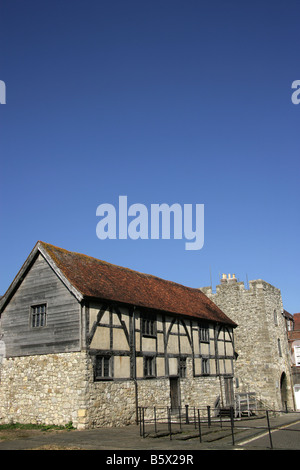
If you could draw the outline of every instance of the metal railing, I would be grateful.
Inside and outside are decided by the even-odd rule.
[[[212,441],[212,433],[215,433],[217,439],[227,438],[227,442],[236,445],[236,435],[247,430],[255,430],[255,433],[266,432],[269,436],[270,447],[273,448],[272,431],[280,429],[275,424],[271,426],[271,418],[280,415],[288,413],[287,409],[283,410],[257,409],[252,408],[253,417],[237,417],[233,406],[228,408],[228,412],[227,416],[220,414],[216,417],[215,409],[209,406],[200,408],[187,405],[183,407],[173,408],[168,406],[160,407],[138,407],[138,419],[140,430],[140,434],[143,438],[150,437],[169,437],[170,441],[178,434],[185,434],[185,439],[199,439],[201,444],[205,439]],[[292,412],[298,414],[300,420],[300,412]]]

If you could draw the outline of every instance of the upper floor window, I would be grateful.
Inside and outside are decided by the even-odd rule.
[[[209,342],[209,329],[208,325],[202,324],[200,324],[199,327],[199,341],[202,342]]]
[[[144,315],[141,319],[141,325],[142,335],[149,336],[156,336],[156,322],[153,318],[148,315]]]
[[[46,326],[46,319],[47,315],[46,308],[46,304],[39,304],[41,305],[36,305],[31,307],[31,326],[35,328],[36,327],[42,327]]]
[[[278,324],[278,321],[277,314],[276,310],[274,310],[274,323],[277,327]]]

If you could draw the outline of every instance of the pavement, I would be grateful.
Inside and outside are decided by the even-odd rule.
[[[180,431],[178,424],[172,426],[172,440],[167,428],[160,425],[156,433],[152,425],[146,425],[144,438],[141,434],[141,429],[139,425],[132,425],[120,428],[101,428],[85,430],[55,431],[38,432],[21,438],[0,441],[0,450],[12,450],[16,451],[31,450],[99,450],[106,451],[106,455],[131,451],[152,452],[156,453],[162,451],[185,452],[192,452],[202,450],[267,450],[271,448],[266,418],[254,418],[235,421],[233,437],[229,420],[223,420],[222,424],[215,422],[209,427],[207,423],[201,423],[201,443],[199,435],[199,429],[192,425],[184,425]],[[286,441],[288,446],[283,449],[296,450],[300,450],[300,413],[294,412],[270,417],[270,425],[272,429],[272,441],[273,449],[282,449],[276,442],[275,435],[279,436],[289,430],[294,432],[290,432]],[[276,440],[283,443],[282,439]]]

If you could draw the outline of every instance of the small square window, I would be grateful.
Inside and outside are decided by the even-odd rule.
[[[46,319],[47,315],[46,308],[46,304],[39,304],[41,305],[36,305],[31,307],[31,326],[34,328],[42,327],[46,326]]]

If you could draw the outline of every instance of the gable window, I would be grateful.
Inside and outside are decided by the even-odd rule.
[[[111,378],[111,357],[106,355],[98,355],[96,356],[95,365],[95,379],[102,379]]]
[[[141,323],[142,335],[145,336],[156,336],[156,322],[153,318],[148,315],[146,315],[141,318]]]
[[[181,378],[185,378],[186,376],[186,358],[184,357],[179,357],[179,375]]]
[[[199,324],[199,341],[202,342],[209,342],[209,327],[207,325],[203,324]]]
[[[36,305],[31,307],[31,325],[33,328],[42,327],[46,326],[46,314],[47,316],[46,308],[46,304],[39,304],[41,305]]]
[[[144,377],[155,377],[155,357],[153,356],[144,356]]]

